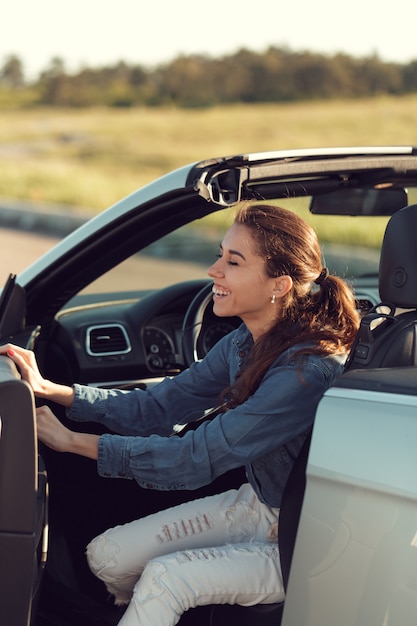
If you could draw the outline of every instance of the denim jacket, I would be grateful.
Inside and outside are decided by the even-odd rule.
[[[204,411],[217,405],[222,392],[233,381],[254,340],[244,323],[239,328],[227,335],[212,348],[205,358],[173,378],[167,378],[149,390],[120,391],[74,385],[75,399],[67,415],[74,420],[99,422],[116,434],[102,434],[99,440],[98,471],[101,476],[135,479],[142,487],[163,490],[196,489],[211,482],[220,475],[233,468],[245,466],[248,480],[261,501],[272,507],[279,507],[284,486],[293,463],[313,422],[319,400],[343,367],[343,358],[308,354],[294,357],[301,345],[290,348],[280,355],[266,373],[258,389],[242,404],[189,431],[182,437],[170,436],[174,425],[187,423],[200,417]]]

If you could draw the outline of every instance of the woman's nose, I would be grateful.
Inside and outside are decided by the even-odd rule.
[[[221,268],[221,259],[219,259],[208,268],[207,272],[210,277],[213,277],[218,276],[223,274],[223,272]]]

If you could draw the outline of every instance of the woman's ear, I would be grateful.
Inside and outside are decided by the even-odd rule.
[[[275,285],[273,291],[278,297],[282,297],[288,293],[292,289],[293,283],[291,276],[287,275],[283,275],[275,278]]]

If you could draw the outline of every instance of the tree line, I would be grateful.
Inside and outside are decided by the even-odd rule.
[[[55,57],[36,79],[29,81],[25,79],[23,62],[17,55],[9,55],[0,69],[0,101],[31,106],[37,105],[71,107],[109,106],[116,107],[174,105],[180,107],[206,107],[230,103],[273,103],[317,99],[370,97],[383,94],[403,95],[417,92],[417,59],[405,64],[383,61],[376,55],[358,58],[340,52],[331,56],[307,51],[298,52],[285,48],[271,47],[262,54],[242,48],[233,54],[217,58],[197,54],[178,57],[171,61],[151,69],[141,65],[130,65],[122,61],[108,67],[97,68],[85,67],[74,73],[68,73],[63,58]]]

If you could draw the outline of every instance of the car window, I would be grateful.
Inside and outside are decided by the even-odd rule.
[[[155,289],[160,289],[175,283],[190,280],[207,278],[207,269],[214,261],[224,234],[233,220],[233,215],[230,209],[226,209],[190,223],[145,248],[139,253],[129,258],[89,285],[82,293],[104,293],[116,291],[131,291]]]
[[[151,245],[114,268],[86,288],[83,293],[103,293],[117,291],[121,292],[164,288],[173,283],[207,277],[207,268],[214,262],[220,242],[225,232],[233,220],[234,209],[225,209],[186,225]],[[386,217],[364,217],[313,215],[308,210],[309,198],[282,199],[277,203],[298,213],[311,224],[316,231],[322,246],[325,262],[331,272],[348,279],[362,276],[377,275],[379,263],[379,252],[387,220]]]

